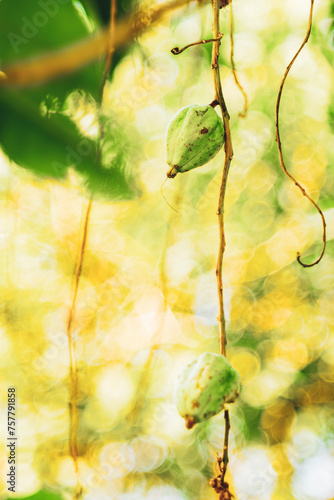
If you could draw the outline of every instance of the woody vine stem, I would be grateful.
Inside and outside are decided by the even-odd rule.
[[[219,246],[216,273],[219,304],[219,314],[218,318],[219,324],[219,341],[221,354],[226,355],[226,330],[224,308],[223,285],[223,279],[222,275],[223,267],[223,259],[226,243],[224,225],[224,205],[227,181],[230,165],[233,155],[231,135],[229,120],[230,120],[223,93],[220,75],[219,62],[220,41],[219,38],[220,34],[219,29],[219,0],[212,0],[213,23],[212,30],[214,39],[212,53],[212,65],[215,93],[215,98],[214,102],[218,103],[221,109],[223,119],[225,134],[225,144],[224,142],[225,157],[219,198],[218,211],[217,211],[219,226]],[[225,430],[224,447],[222,459],[218,458],[217,460],[220,472],[220,486],[224,487],[224,480],[229,458],[228,457],[228,442],[230,425],[229,418],[229,411],[225,409]]]

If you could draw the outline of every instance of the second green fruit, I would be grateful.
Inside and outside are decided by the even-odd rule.
[[[226,404],[234,402],[240,391],[240,378],[238,374],[222,354],[208,353],[203,353],[200,357],[191,363],[182,370],[178,377],[175,390],[175,398],[177,408],[180,414],[185,420],[187,429],[192,428],[195,424],[203,421],[221,412],[224,408]]]

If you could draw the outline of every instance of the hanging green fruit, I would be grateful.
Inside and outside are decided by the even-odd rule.
[[[240,378],[238,372],[234,370],[223,354],[203,353],[200,357],[184,368],[179,375],[177,380],[175,393],[176,405],[181,416],[185,419],[186,426],[189,430],[197,423],[201,422],[221,412],[224,408],[225,404],[234,402],[240,391]]]
[[[224,127],[221,119],[211,105],[193,105],[181,109],[172,119],[169,125],[167,133],[167,163],[171,167],[166,176],[173,179],[178,173],[183,173],[206,164],[217,154],[224,144]]]

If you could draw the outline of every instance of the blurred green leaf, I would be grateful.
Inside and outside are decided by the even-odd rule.
[[[24,97],[21,92],[5,90],[0,92],[0,114],[6,118],[0,122],[0,141],[4,151],[9,157],[19,165],[39,175],[60,179],[64,178],[70,165],[86,179],[89,190],[93,193],[101,192],[109,198],[131,198],[137,190],[133,179],[125,168],[127,157],[126,139],[120,130],[114,130],[113,134],[106,132],[104,141],[114,148],[113,155],[106,156],[102,167],[97,161],[96,154],[96,145],[93,140],[83,136],[68,116],[60,113],[53,113],[42,115],[36,103]]]
[[[0,55],[2,64],[6,64],[51,50],[60,49],[71,43],[79,40],[89,32],[89,28],[85,19],[82,3],[69,0],[28,0],[16,0],[15,5],[15,11],[18,15],[13,15],[13,2],[9,0],[2,0],[0,4]]]
[[[69,167],[73,166],[85,178],[89,191],[93,193],[102,193],[109,198],[132,198],[136,191],[135,184],[129,173],[127,158],[129,140],[121,130],[110,127],[105,132],[102,165],[96,161],[96,146],[93,140],[83,136],[68,116],[63,113],[66,98],[75,91],[88,93],[97,99],[99,93],[103,67],[103,62],[98,62],[56,81],[50,82],[40,87],[14,91],[0,88],[0,111],[2,118],[0,126],[0,142],[6,154],[19,165],[32,171],[36,174],[59,179],[64,178]],[[12,16],[12,3],[7,0],[0,2],[0,30],[1,62],[7,64],[20,59],[38,55],[47,50],[59,49],[84,37],[88,34],[93,23],[80,2],[71,2],[67,0],[34,0],[30,2],[18,1],[16,6],[19,16]],[[47,108],[47,115],[42,117],[41,106]]]
[[[88,13],[92,12],[100,18],[103,24],[108,24],[110,16],[110,0],[82,0],[82,3],[87,11]],[[117,0],[117,18],[120,18],[127,14],[131,12],[133,7],[135,4],[135,0]]]
[[[247,441],[254,441],[261,440],[263,435],[263,431],[261,425],[261,418],[263,410],[258,408],[253,408],[243,401],[242,409],[244,416],[243,423],[244,421],[244,434]]]
[[[17,500],[63,500],[64,498],[62,495],[58,494],[56,495],[52,493],[45,490],[40,490],[39,492],[33,495],[26,497],[17,497]]]
[[[32,0],[28,2],[18,0],[15,5],[15,10],[21,14],[13,17],[13,4],[8,0],[1,0],[0,5],[0,61],[1,67],[47,53],[49,51],[59,50],[84,38],[92,31],[96,21],[89,18],[80,2],[72,2],[68,0]],[[90,65],[53,82],[49,82],[45,85],[25,90],[33,98],[41,101],[48,93],[56,96],[63,101],[70,92],[78,88],[86,91],[97,97],[103,69],[103,61],[98,61]]]

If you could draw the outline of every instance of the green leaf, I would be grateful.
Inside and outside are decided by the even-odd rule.
[[[139,194],[139,189],[135,181],[134,173],[133,169],[135,161],[139,156],[140,147],[136,142],[136,137],[131,130],[125,129],[125,124],[118,123],[115,119],[115,117],[101,117],[103,124],[103,139],[101,143],[102,152],[101,157],[101,166],[94,170],[94,175],[90,175],[88,179],[88,187],[94,192],[98,192],[108,196],[108,193],[114,192],[117,197],[128,198]]]
[[[68,167],[71,163],[70,154],[79,147],[75,143],[75,132],[72,125],[67,117],[59,115],[42,118],[36,105],[31,101],[25,99],[21,93],[8,91],[0,91],[0,113],[6,118],[0,122],[0,140],[5,153],[14,161],[21,166],[31,170],[35,173],[57,178],[61,178],[65,176]]]
[[[127,165],[127,155],[126,140],[119,131],[113,135],[106,128],[105,142],[109,142],[114,149],[113,154],[106,155],[103,164],[97,162],[96,145],[93,140],[83,136],[69,117],[61,113],[52,113],[42,116],[40,109],[35,102],[24,96],[22,92],[6,90],[0,90],[0,115],[5,118],[0,121],[0,142],[4,151],[8,157],[19,165],[39,175],[59,179],[65,178],[70,165],[81,174],[92,194],[102,193],[109,198],[115,199],[132,198],[136,193],[136,187]]]
[[[17,500],[64,500],[64,497],[60,494],[55,494],[50,492],[46,490],[40,490],[39,492],[33,495],[26,497],[18,497]],[[9,500],[9,499],[10,498],[6,499]]]
[[[106,25],[109,23],[110,15],[110,0],[82,0],[82,3],[88,13],[93,13],[101,19],[102,23]],[[123,17],[128,14],[132,11],[136,4],[136,0],[117,0],[116,5],[116,18],[118,19]]]
[[[34,58],[51,52],[60,50],[87,37],[97,22],[89,19],[80,1],[62,0],[15,0],[15,6],[11,0],[0,0],[0,61],[1,69],[9,65]],[[59,79],[37,88],[26,90],[31,96],[41,101],[47,94],[52,94],[64,101],[67,95],[75,89],[79,88],[96,96],[98,95],[103,67],[103,61],[99,61],[66,76],[60,80]]]
[[[103,69],[103,62],[97,62],[74,73],[38,87],[15,91],[0,87],[0,112],[2,119],[0,125],[0,143],[7,156],[19,165],[39,175],[59,179],[64,179],[70,166],[76,169],[84,178],[89,191],[93,194],[101,193],[108,198],[131,198],[138,192],[131,174],[128,145],[131,141],[125,137],[121,130],[106,130],[103,148],[102,161],[97,161],[96,146],[95,141],[82,135],[70,118],[66,108],[66,99],[74,92],[82,92],[96,98],[99,94]],[[13,2],[9,0],[0,0],[0,54],[2,65],[37,56],[49,50],[57,50],[86,37],[95,21],[88,17],[83,6],[79,1],[63,0],[16,0],[15,10],[19,15],[13,15]],[[42,116],[42,108],[46,109],[46,115]]]
[[[10,0],[0,0],[0,55],[3,65],[51,50],[60,49],[79,40],[89,32],[89,28],[79,10],[75,5],[81,3],[68,0],[19,0],[15,0],[15,4]]]
[[[263,431],[261,425],[261,419],[263,411],[261,408],[255,408],[250,406],[243,401],[242,409],[243,413],[243,431],[245,438],[249,441],[260,441],[263,435]]]

